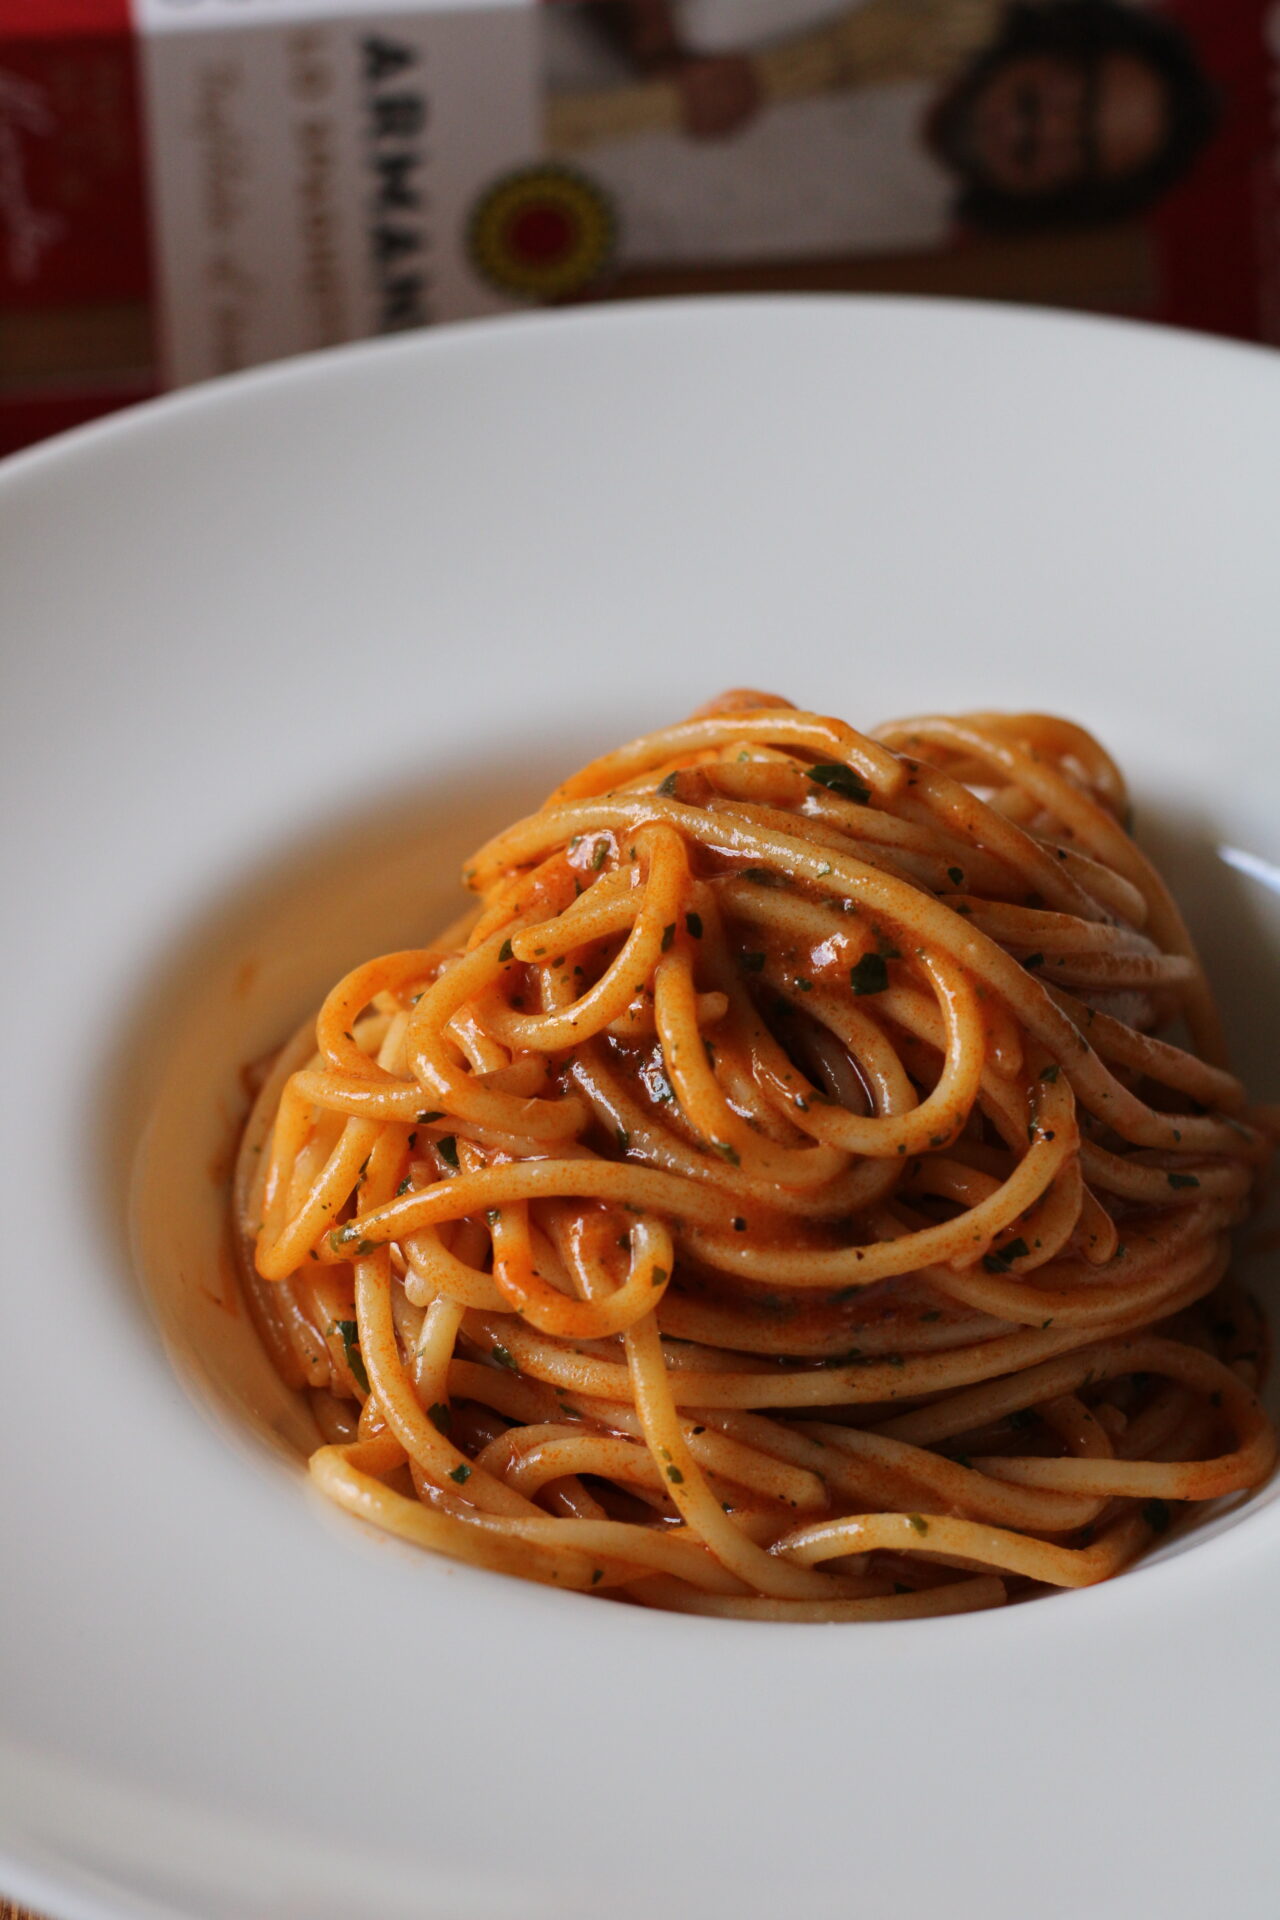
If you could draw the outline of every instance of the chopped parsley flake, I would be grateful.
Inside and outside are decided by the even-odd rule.
[[[450,1431],[452,1415],[450,1407],[444,1403],[435,1403],[429,1409],[428,1416],[434,1426],[443,1434],[447,1435]]]
[[[357,1321],[344,1319],[332,1322],[332,1330],[336,1332],[341,1340],[347,1365],[358,1386],[367,1394],[370,1390],[370,1383],[359,1345]]]
[[[928,1521],[919,1514],[912,1513],[907,1516],[908,1522],[917,1533],[923,1535],[929,1531]]]
[[[665,953],[670,949],[673,943],[676,930],[675,923],[668,923],[663,929],[661,940],[661,951]]]
[[[703,924],[700,916],[695,912],[690,912],[685,914],[685,922],[688,933],[693,939],[701,939],[703,934]]]
[[[870,801],[870,790],[852,770],[842,764],[829,764],[825,763],[806,768],[808,778],[824,788],[858,804],[865,805]]]
[[[886,990],[889,984],[888,972],[885,959],[881,954],[867,952],[850,971],[850,980],[855,996],[878,994]]]
[[[668,1480],[679,1485],[685,1480],[682,1471],[674,1465],[669,1465],[666,1470]]]
[[[518,1371],[517,1363],[508,1348],[501,1344],[495,1343],[491,1350],[491,1356],[499,1366],[512,1371]]]
[[[512,942],[509,937],[504,942],[499,951],[499,960],[504,963],[512,960],[513,956]]]
[[[1053,1083],[1058,1080],[1060,1073],[1060,1067],[1058,1063],[1054,1063],[1042,1069],[1039,1078],[1042,1082]]]
[[[1030,1250],[1024,1238],[1019,1237],[1007,1243],[1003,1248],[991,1252],[984,1257],[983,1266],[989,1273],[1010,1273],[1013,1261],[1026,1257]]]
[[[464,1484],[471,1476],[471,1467],[463,1462],[449,1473],[448,1477],[454,1482],[460,1485]]]
[[[947,869],[948,877],[952,882],[957,887],[963,884],[964,877],[963,870],[956,866],[952,866]]]
[[[1198,1188],[1200,1184],[1199,1179],[1193,1175],[1171,1172],[1167,1176],[1168,1184],[1175,1189],[1187,1189]]]
[[[1022,963],[1025,969],[1034,970],[1043,966],[1045,962],[1045,955],[1041,952],[1036,952],[1026,957]]]
[[[436,1143],[437,1149],[440,1155],[445,1162],[456,1170],[460,1166],[456,1138],[453,1134],[441,1137]]]

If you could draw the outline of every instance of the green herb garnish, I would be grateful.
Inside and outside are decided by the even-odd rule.
[[[358,1324],[356,1320],[339,1320],[331,1323],[332,1330],[336,1332],[341,1340],[347,1365],[358,1386],[366,1395],[370,1390],[370,1383],[359,1345]]]
[[[1013,1261],[1026,1257],[1030,1250],[1024,1238],[1019,1237],[1007,1243],[1004,1247],[984,1256],[983,1266],[989,1273],[1010,1273]]]
[[[805,770],[808,778],[824,788],[859,804],[866,805],[870,799],[870,789],[847,767],[842,764],[825,764],[813,765]]]
[[[850,980],[855,996],[878,994],[886,990],[889,984],[888,970],[885,958],[878,953],[867,952],[850,971]]]

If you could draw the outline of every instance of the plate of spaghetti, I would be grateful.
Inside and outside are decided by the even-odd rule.
[[[7,852],[16,1222],[10,1237],[6,1611],[0,1720],[0,1888],[60,1916],[563,1916],[898,1912],[1199,1915],[1230,1873],[1233,1913],[1269,1914],[1280,1536],[1271,1345],[1280,1257],[1272,1190],[1280,1117],[1280,856],[1271,509],[1280,457],[1280,374],[1265,354],[1121,325],[907,301],[736,301],[555,316],[353,349],[226,381],[42,448],[0,470],[0,585],[13,662],[4,759],[24,833]]]

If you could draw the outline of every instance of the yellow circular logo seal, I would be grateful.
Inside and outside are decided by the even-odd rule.
[[[535,299],[554,300],[582,293],[607,275],[613,259],[617,224],[607,195],[585,175],[564,166],[542,164],[505,175],[484,192],[473,208],[468,227],[469,253],[477,269],[490,284],[502,292]]]

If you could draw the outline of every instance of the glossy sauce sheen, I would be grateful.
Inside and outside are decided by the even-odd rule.
[[[1229,1230],[1245,1214],[1277,1128],[1226,1071],[1218,1016],[1175,905],[1128,834],[1122,776],[1082,728],[1046,716],[989,714],[898,723],[873,738],[765,695],[744,692],[591,765],[475,856],[466,873],[480,909],[433,946],[372,961],[344,979],[269,1074],[244,1135],[235,1191],[249,1302],[282,1376],[309,1396],[327,1442],[311,1460],[317,1482],[347,1510],[418,1543],[496,1570],[640,1603],[728,1617],[860,1620],[973,1610],[1048,1586],[1087,1585],[1123,1569],[1189,1505],[1258,1485],[1273,1467],[1276,1440],[1256,1398],[1267,1339],[1257,1308],[1228,1280]]]

